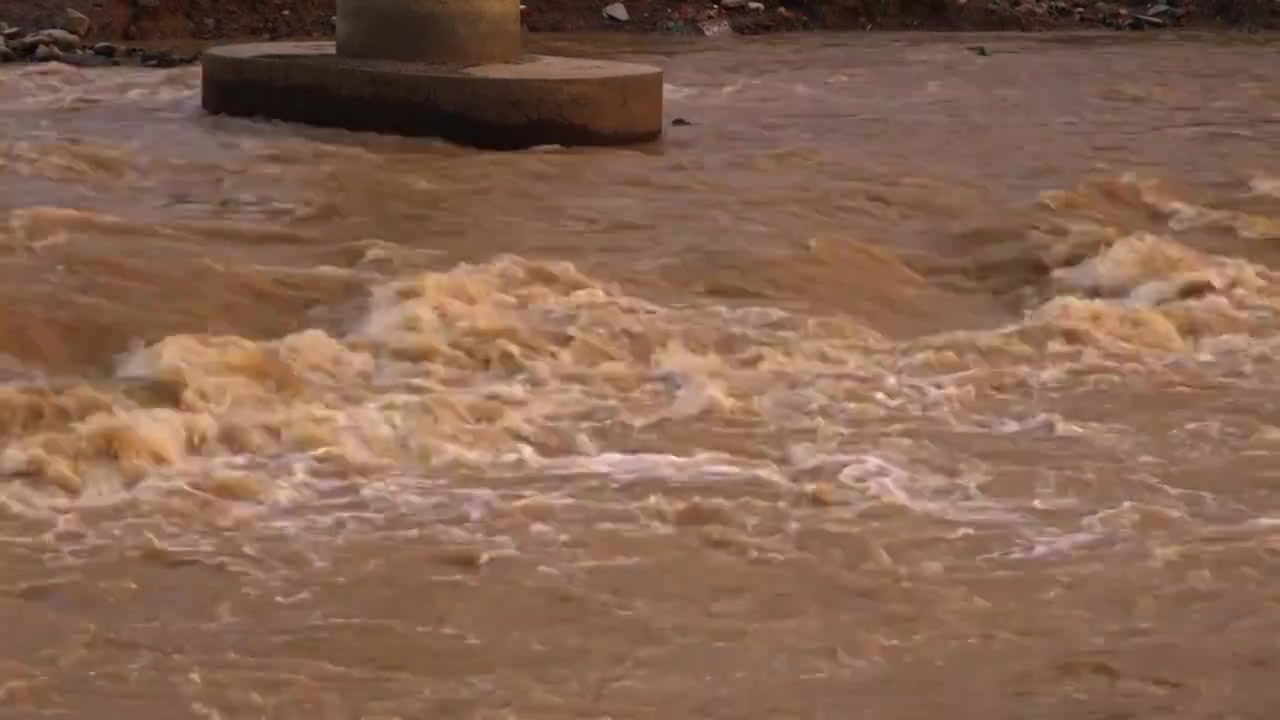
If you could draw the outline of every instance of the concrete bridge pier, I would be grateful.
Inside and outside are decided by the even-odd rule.
[[[394,60],[432,64],[488,64],[517,62],[523,53],[519,1],[503,0],[340,0],[337,11],[338,30],[336,48],[337,54],[350,58]]]
[[[206,112],[403,135],[434,136],[462,144],[491,149],[518,149],[538,145],[618,145],[654,141],[662,134],[662,72],[659,68],[639,64],[523,54],[519,0],[338,0],[337,42],[244,44],[213,48],[203,56],[202,102]]]

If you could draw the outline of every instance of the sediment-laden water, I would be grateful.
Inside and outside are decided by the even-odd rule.
[[[409,718],[1265,718],[1280,699],[1280,274],[1280,44],[1270,37],[826,36],[706,44],[614,39],[546,42],[548,51],[619,55],[665,66],[669,116],[688,119],[655,148],[480,153],[435,143],[206,117],[198,109],[199,69],[88,71],[54,64],[0,69],[0,619],[0,717]]]

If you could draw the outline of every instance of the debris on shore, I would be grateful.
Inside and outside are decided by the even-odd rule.
[[[1189,0],[1147,0],[1112,2],[1093,0],[945,0],[933,3],[841,0],[620,0],[596,11],[605,22],[583,16],[577,9],[582,0],[524,0],[522,17],[527,28],[536,31],[608,29],[715,37],[728,34],[752,35],[772,32],[828,29],[891,30],[1014,30],[1089,29],[1142,30],[1180,27],[1205,19],[1203,10]]]
[[[713,37],[810,30],[887,30],[1026,31],[1109,28],[1123,32],[1195,26],[1258,28],[1280,26],[1280,3],[1272,0],[959,0],[911,0],[522,0],[519,15],[529,31],[615,31]],[[57,61],[84,64],[129,64],[168,67],[196,61],[198,56],[138,51],[121,46],[113,56],[93,51],[91,45],[106,39],[150,46],[159,41],[319,38],[333,36],[336,0],[220,0],[216,3],[160,2],[156,0],[25,0],[0,7],[0,63],[20,61]]]
[[[96,67],[129,65],[143,67],[169,68],[197,62],[199,54],[184,55],[169,51],[159,51],[123,46],[108,42],[90,43],[87,39],[93,29],[92,21],[88,16],[68,7],[58,27],[50,27],[32,31],[0,21],[0,63],[17,62],[57,62],[82,67]]]

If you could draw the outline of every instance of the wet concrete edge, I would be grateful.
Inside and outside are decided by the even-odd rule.
[[[472,77],[446,71],[439,74],[324,67],[316,62],[321,57],[281,56],[232,57],[214,52],[207,53],[203,60],[202,105],[211,114],[278,120],[358,131],[421,137],[438,137],[454,143],[490,150],[517,150],[542,145],[587,146],[632,145],[657,141],[662,135],[662,73],[622,74],[616,77],[518,80]],[[511,121],[513,106],[527,108],[523,119]]]

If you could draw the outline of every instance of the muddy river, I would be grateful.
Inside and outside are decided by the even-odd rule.
[[[1280,38],[1271,36],[1117,36],[793,36],[714,44],[613,38],[542,41],[541,50],[648,61],[665,67],[668,119],[687,119],[655,147],[485,154],[442,144],[202,116],[198,69],[89,71],[58,65],[0,68],[0,691],[0,718],[634,720],[717,719],[1248,719],[1272,717],[1280,697]]]

